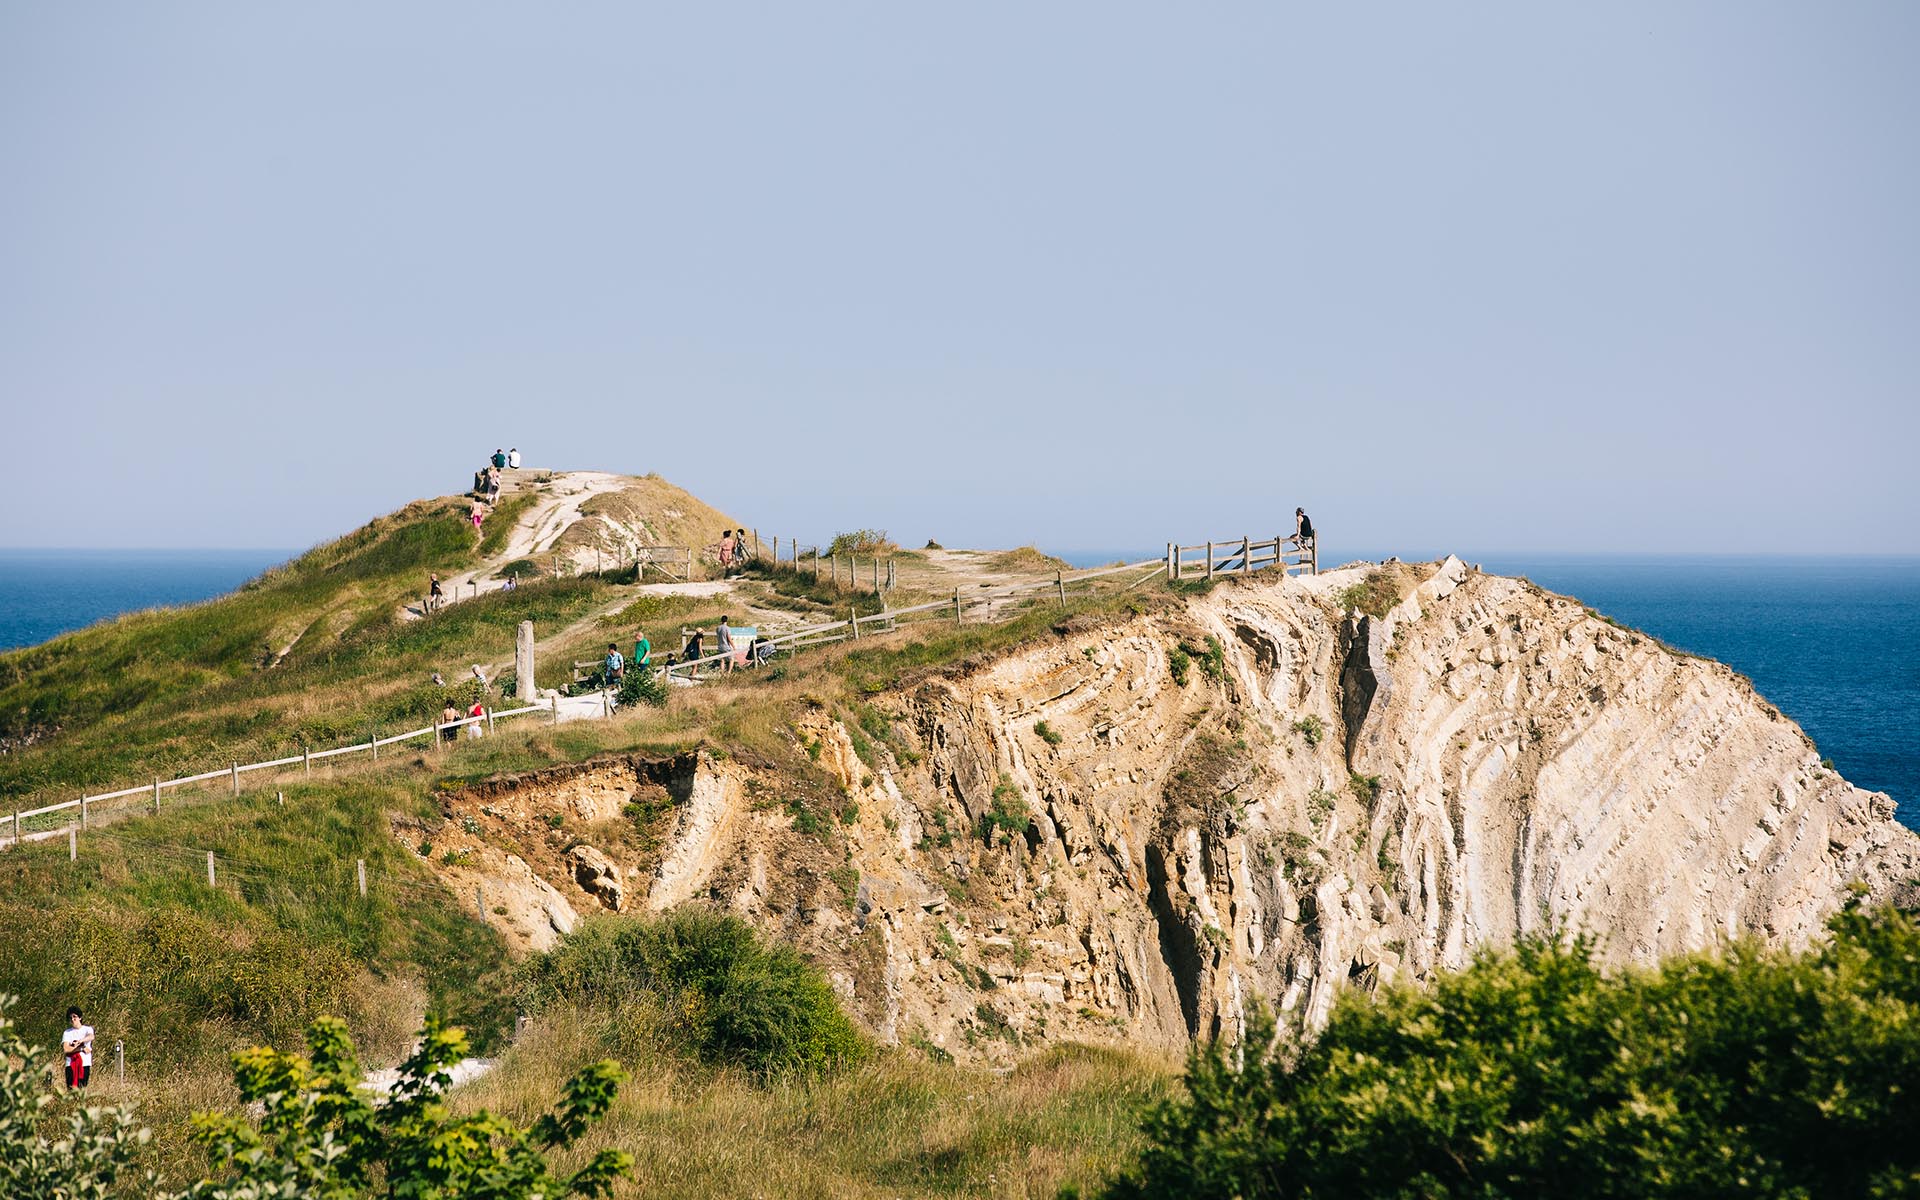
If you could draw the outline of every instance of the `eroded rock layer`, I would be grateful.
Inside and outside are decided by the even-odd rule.
[[[802,831],[778,798],[789,783],[747,763],[690,755],[666,764],[620,759],[502,781],[447,797],[450,838],[473,843],[447,873],[458,886],[492,868],[524,898],[499,919],[523,945],[541,949],[582,910],[660,908],[698,898],[729,906],[823,961],[855,1011],[882,1037],[992,1060],[1036,1040],[1117,1038],[1170,1049],[1237,1026],[1253,998],[1265,998],[1296,1028],[1322,1023],[1338,990],[1463,965],[1475,948],[1554,928],[1590,933],[1611,961],[1644,961],[1741,935],[1794,944],[1813,936],[1855,882],[1880,896],[1910,885],[1920,867],[1920,838],[1894,823],[1890,799],[1855,788],[1825,766],[1805,735],[1723,665],[1681,654],[1521,581],[1485,575],[1452,561],[1388,572],[1404,598],[1381,618],[1352,615],[1337,598],[1366,572],[1239,582],[1116,622],[1065,621],[1047,638],[877,700],[862,729],[821,708],[792,731],[845,793],[846,843]]]

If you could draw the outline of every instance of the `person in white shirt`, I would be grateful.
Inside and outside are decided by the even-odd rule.
[[[85,1024],[81,1012],[76,1008],[69,1008],[68,1013],[69,1026],[62,1034],[62,1052],[66,1059],[67,1082],[70,1089],[77,1090],[86,1088],[90,1075],[94,1034],[93,1028]]]
[[[509,449],[507,463],[508,469],[518,469],[521,465],[521,456],[517,448]]]

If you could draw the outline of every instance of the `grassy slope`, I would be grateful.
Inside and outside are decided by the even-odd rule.
[[[183,1137],[186,1111],[230,1102],[224,1054],[243,1043],[289,1043],[315,1013],[346,1015],[372,1061],[392,1061],[428,1004],[469,1025],[484,1046],[511,1022],[506,947],[392,835],[389,816],[437,821],[432,791],[448,782],[632,749],[664,753],[699,745],[753,757],[793,779],[791,804],[832,806],[835,794],[791,733],[800,713],[823,702],[858,713],[862,697],[945,663],[1048,633],[1062,614],[1042,609],[1008,623],[954,629],[937,620],[895,640],[815,649],[775,671],[744,673],[611,722],[503,727],[499,736],[428,757],[419,750],[313,777],[249,778],[247,796],[179,793],[161,816],[131,818],[86,831],[78,864],[55,842],[0,855],[0,989],[25,996],[17,1013],[32,1035],[49,1042],[68,1003],[81,1003],[107,1041],[127,1042],[130,1094],[159,1133],[152,1156],[177,1178],[200,1165]],[[360,737],[369,724],[425,721],[439,709],[426,674],[502,657],[521,618],[555,630],[618,601],[619,587],[596,578],[543,581],[455,606],[431,621],[397,622],[393,610],[429,569],[455,570],[474,561],[457,502],[423,502],[314,551],[211,604],[131,616],[0,658],[0,707],[11,730],[58,724],[58,737],[0,758],[0,789],[18,798],[105,784]],[[812,1194],[1007,1192],[1009,1182],[1078,1179],[1084,1153],[1107,1162],[1128,1139],[1138,1099],[1165,1070],[1095,1058],[1037,1065],[1011,1108],[988,1103],[995,1081],[899,1052],[843,1082],[769,1092],[643,1060],[667,1081],[622,1107],[634,1139],[678,1113],[652,1152],[654,1177],[722,1195],[746,1186],[728,1175],[745,1161]],[[643,627],[664,647],[682,624],[712,623],[711,601],[640,596],[613,616],[585,624],[570,637],[583,650]],[[523,1053],[498,1078],[503,1089],[547,1070]],[[848,598],[809,586],[793,599],[838,609]],[[731,1128],[746,1159],[701,1148]],[[371,895],[361,901],[354,885],[354,860],[367,861]],[[1075,602],[1078,610],[1107,613],[1139,599]],[[1041,1152],[1029,1144],[1063,1140],[1093,1149]],[[206,851],[216,852],[218,887],[205,885]]]

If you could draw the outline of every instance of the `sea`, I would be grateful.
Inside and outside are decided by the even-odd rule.
[[[1920,830],[1920,557],[1848,556],[1580,555],[1485,552],[1458,555],[1492,573],[1521,576],[1686,651],[1720,660],[1751,679],[1761,695],[1793,718],[1851,783],[1893,796],[1901,823]],[[1133,551],[1087,551],[1059,555],[1075,566],[1155,559],[1160,547]],[[1322,564],[1386,558],[1383,552],[1322,555]],[[1401,553],[1408,562],[1436,557]]]
[[[1902,823],[1920,830],[1920,557],[1572,555],[1486,552],[1459,556],[1498,574],[1520,575],[1687,651],[1718,659],[1751,678],[1762,695],[1798,722],[1849,781],[1894,797]],[[220,595],[294,555],[289,550],[0,550],[0,650],[27,646],[121,613],[158,606],[186,604]],[[1056,552],[1075,566],[1156,559],[1160,549]],[[1323,555],[1324,562],[1383,558],[1382,552]]]

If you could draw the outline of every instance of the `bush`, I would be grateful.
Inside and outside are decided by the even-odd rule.
[[[42,1080],[50,1067],[37,1047],[21,1039],[6,1014],[17,998],[0,994],[0,1196],[68,1200],[101,1200],[117,1193],[114,1186],[151,1134],[136,1124],[130,1108],[87,1107],[72,1095],[57,1099],[47,1091]],[[51,1116],[59,1121],[57,1140],[50,1141],[41,1133],[41,1122]]]
[[[1064,736],[1051,726],[1049,722],[1043,719],[1036,722],[1034,726],[1034,732],[1046,743],[1053,746],[1059,746],[1064,740]]]
[[[644,666],[632,666],[625,671],[616,697],[622,706],[645,704],[657,707],[664,706],[668,701],[669,688],[663,676]]]
[[[988,811],[980,819],[980,834],[990,844],[994,841],[998,832],[1004,830],[1011,836],[1017,836],[1024,832],[1033,820],[1030,808],[1018,786],[1009,775],[1002,774],[993,791]]]
[[[605,1197],[616,1179],[631,1172],[633,1157],[623,1150],[602,1150],[569,1176],[552,1175],[543,1152],[569,1147],[610,1109],[624,1073],[610,1060],[589,1065],[568,1081],[560,1107],[525,1129],[483,1110],[455,1118],[441,1099],[451,1079],[447,1069],[469,1052],[465,1033],[429,1017],[415,1052],[403,1063],[393,1091],[378,1106],[362,1085],[362,1072],[344,1022],[322,1017],[307,1030],[310,1058],[261,1047],[233,1055],[234,1077],[243,1104],[258,1109],[258,1123],[242,1114],[200,1113],[194,1117],[194,1139],[211,1149],[230,1177],[224,1182],[202,1179],[177,1200],[263,1200],[267,1197],[347,1197],[373,1194],[373,1182],[388,1196],[529,1200],[547,1197]]]
[[[830,544],[825,553],[829,556],[848,554],[874,554],[887,552],[898,548],[885,530],[871,529],[858,529],[853,531],[838,533]]]
[[[1294,722],[1292,728],[1303,737],[1310,748],[1318,745],[1325,735],[1325,724],[1317,714],[1311,714]]]
[[[813,1074],[865,1057],[867,1044],[840,1007],[826,978],[788,946],[764,944],[749,925],[732,915],[695,904],[656,918],[607,917],[588,922],[551,952],[528,963],[523,979],[523,1003],[533,1013],[561,1000],[618,1005],[640,1003],[652,1008],[667,1039],[709,1065],[738,1067],[764,1080],[786,1073]]]
[[[1191,657],[1183,646],[1175,646],[1169,651],[1168,664],[1171,675],[1176,685],[1184,688],[1188,681]]]
[[[1240,1049],[1215,1044],[1190,1056],[1186,1098],[1160,1106],[1143,1125],[1151,1142],[1134,1173],[1109,1185],[1108,1197],[1554,1196],[1558,1198],[1743,1196],[1832,1197],[1911,1195],[1920,1184],[1920,985],[1920,923],[1912,913],[1849,910],[1834,917],[1830,944],[1803,955],[1746,946],[1670,960],[1657,969],[1601,973],[1586,942],[1527,941],[1423,987],[1392,987],[1373,1000],[1349,991],[1318,1041],[1273,1043],[1271,1018],[1254,1020]]]

